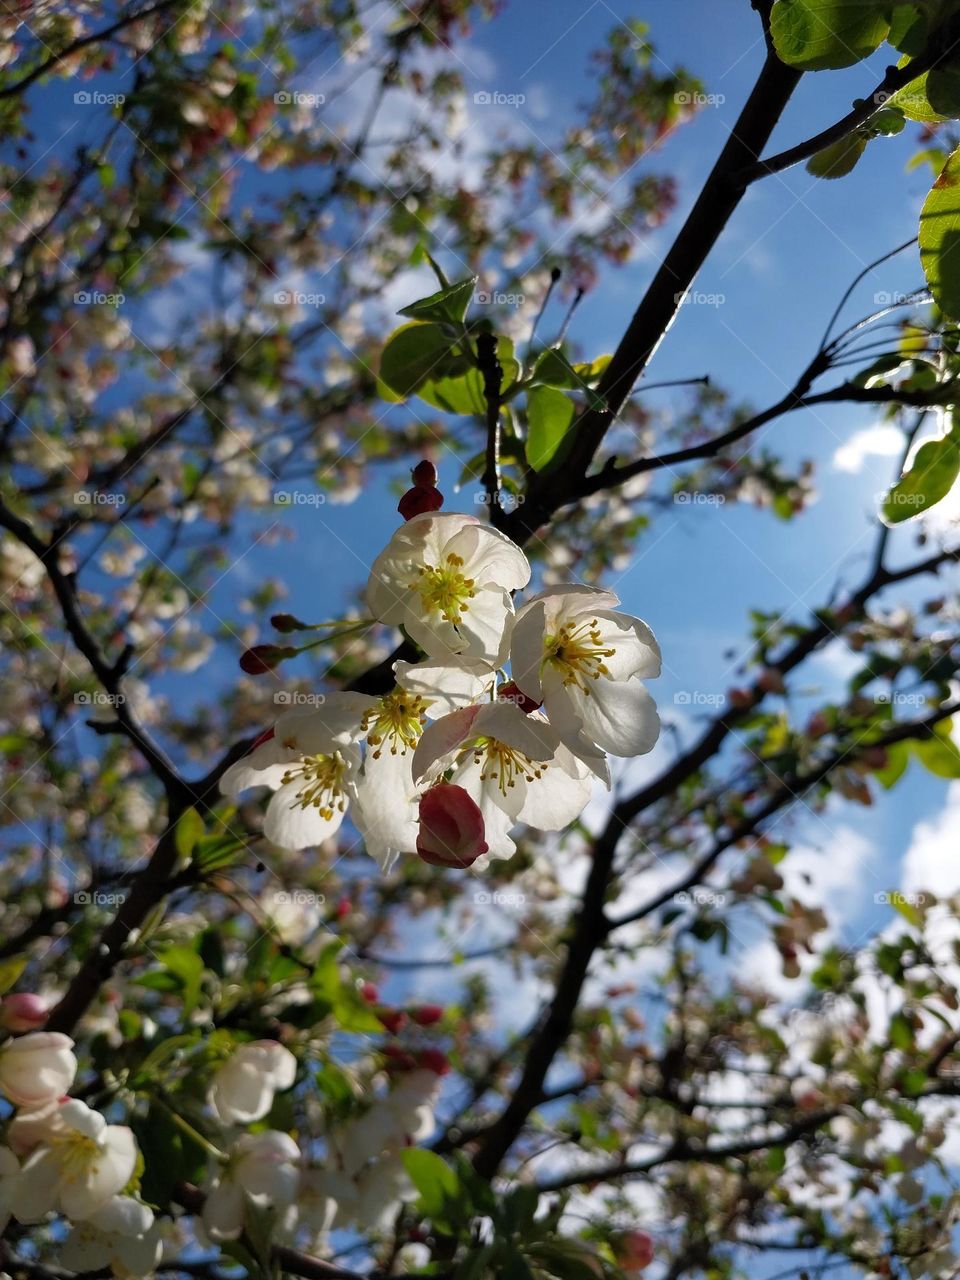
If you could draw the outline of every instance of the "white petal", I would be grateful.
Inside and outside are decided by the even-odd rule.
[[[443,554],[456,554],[465,561],[464,573],[479,583],[496,583],[506,591],[511,592],[525,587],[530,580],[531,572],[529,562],[521,549],[505,535],[489,526],[474,524],[464,528],[446,543]]]
[[[547,765],[540,777],[528,782],[523,805],[518,814],[518,820],[540,830],[559,831],[564,829],[577,819],[590,799],[592,784],[588,777],[573,777],[555,762]]]
[[[361,776],[357,784],[357,796],[354,820],[364,837],[368,853],[384,867],[396,853],[410,852],[416,849],[418,822],[418,789],[414,783],[412,774],[413,752],[407,751],[393,755],[385,746],[378,758],[368,751]]]
[[[330,818],[325,818],[315,806],[303,807],[296,799],[303,785],[301,780],[295,779],[280,788],[273,796],[267,809],[264,824],[264,834],[268,840],[282,848],[294,851],[318,845],[335,833],[341,825],[346,811],[336,808]]]
[[[559,737],[555,729],[541,718],[527,715],[515,703],[507,701],[485,704],[481,707],[473,727],[473,735],[491,737],[520,752],[535,761],[545,761],[552,758],[559,743]]]
[[[412,762],[412,774],[415,781],[424,778],[447,757],[452,756],[460,745],[473,733],[473,725],[481,708],[474,705],[455,711],[427,726],[418,743]]]
[[[202,1212],[202,1219],[204,1227],[211,1240],[220,1241],[237,1239],[243,1232],[244,1191],[233,1179],[227,1179],[217,1184],[208,1194]]]
[[[428,713],[434,719],[479,700],[490,690],[495,678],[495,672],[489,664],[479,660],[461,659],[455,660],[429,659],[416,664],[398,661],[394,669],[398,685],[405,690],[429,700]]]
[[[654,700],[640,682],[632,680],[621,684],[602,679],[591,683],[589,696],[573,689],[571,696],[577,705],[582,717],[584,731],[588,737],[614,756],[631,757],[644,754],[652,749],[659,737],[660,723]]]
[[[540,670],[544,651],[544,638],[546,627],[544,601],[539,601],[525,606],[518,614],[512,633],[510,657],[512,678],[522,692],[537,702],[542,701],[541,678]]]
[[[626,614],[599,611],[594,614],[600,624],[601,642],[605,647],[615,647],[616,653],[604,661],[613,680],[625,680],[633,676],[642,679],[658,677],[661,671],[661,653],[659,644],[649,626],[641,620]]]

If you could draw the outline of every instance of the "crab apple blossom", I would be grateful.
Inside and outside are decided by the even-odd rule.
[[[489,857],[510,857],[516,848],[508,832],[518,822],[543,830],[562,830],[579,816],[592,793],[588,769],[564,746],[556,729],[537,713],[526,715],[513,701],[480,704],[456,711],[431,724],[424,732],[413,758],[414,779],[438,777],[451,770],[448,781],[464,790],[477,803],[482,816]]]
[[[373,565],[366,591],[367,604],[377,620],[404,627],[412,639],[433,659],[457,655],[497,662],[503,648],[505,632],[514,615],[511,592],[527,585],[531,569],[524,553],[506,536],[467,515],[449,513],[420,514],[398,529]]]
[[[73,1041],[66,1035],[54,1032],[32,1032],[12,1040],[0,1050],[0,1091],[18,1107],[37,1108],[68,1093],[76,1076],[77,1062],[73,1052]]]
[[[87,1219],[75,1224],[61,1247],[59,1261],[65,1266],[77,1272],[93,1272],[108,1268],[119,1278],[145,1277],[153,1272],[162,1257],[162,1243],[152,1210],[146,1205],[130,1196],[116,1196]]]
[[[221,793],[233,797],[250,787],[266,785],[275,791],[268,805],[264,824],[264,835],[282,848],[297,850],[321,843],[339,829],[350,801],[356,797],[356,780],[362,757],[357,740],[361,733],[361,718],[369,700],[349,693],[333,693],[315,711],[287,713],[277,721],[273,734],[225,771],[220,781]]]
[[[416,844],[417,853],[423,861],[438,866],[466,868],[489,850],[484,835],[484,820],[479,806],[462,787],[446,783],[439,783],[424,792],[420,799],[419,810],[419,828]]]
[[[286,1133],[270,1130],[259,1133],[243,1135],[233,1147],[225,1167],[209,1189],[202,1213],[204,1229],[212,1241],[227,1241],[239,1238],[244,1228],[244,1212],[248,1198],[260,1206],[287,1206],[295,1200],[299,1185],[300,1151],[293,1139]]]
[[[36,1223],[52,1210],[57,1209],[73,1220],[86,1219],[103,1207],[128,1184],[136,1168],[137,1150],[132,1131],[127,1126],[109,1125],[103,1116],[78,1099],[68,1099],[52,1114],[44,1139],[25,1160],[14,1191],[12,1209],[14,1216],[22,1223]]]
[[[627,1276],[638,1275],[649,1266],[655,1256],[655,1248],[653,1239],[647,1232],[636,1230],[625,1233],[617,1242],[616,1253],[618,1264]]]
[[[282,1045],[274,1041],[258,1041],[240,1046],[214,1075],[210,1093],[210,1102],[219,1119],[224,1125],[252,1123],[265,1117],[273,1104],[275,1092],[287,1089],[293,1085],[297,1068],[296,1057]]]
[[[514,681],[522,692],[542,704],[551,722],[569,749],[589,760],[589,744],[617,756],[630,757],[650,752],[659,737],[660,725],[655,704],[640,680],[660,675],[660,648],[650,628],[639,619],[613,610],[620,600],[611,591],[573,584],[539,593],[518,614],[511,641],[511,668]]]

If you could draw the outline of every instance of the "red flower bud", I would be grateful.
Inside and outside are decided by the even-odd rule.
[[[444,499],[439,490],[434,487],[416,485],[404,494],[398,505],[398,511],[407,522],[419,515],[438,510],[442,507]]]
[[[352,902],[348,897],[344,896],[339,899],[336,906],[336,914],[337,918],[342,920],[352,912]]]
[[[442,1019],[444,1015],[444,1007],[437,1004],[428,1004],[409,1009],[410,1018],[418,1025],[424,1027],[433,1025]]]
[[[428,487],[436,487],[438,480],[438,475],[437,470],[433,462],[425,459],[412,470],[412,476],[415,486]]]
[[[368,982],[364,982],[360,988],[360,992],[363,999],[367,1002],[371,1004],[377,1003],[379,999],[379,994],[378,989],[375,984]]]
[[[459,868],[469,867],[489,848],[484,838],[484,821],[479,807],[463,788],[449,783],[439,783],[425,792],[420,801],[417,852],[424,861],[432,865]]]
[[[309,629],[308,626],[293,615],[288,613],[278,613],[271,616],[271,625],[277,630],[283,633],[289,633],[297,631]]]
[[[38,995],[31,993],[15,993],[4,998],[0,1004],[0,1024],[14,1032],[26,1032],[35,1030],[44,1025],[49,1014],[49,1006]]]
[[[511,681],[500,685],[497,692],[498,701],[513,702],[526,714],[538,709],[542,704],[536,701],[521,691],[515,682]]]
[[[244,672],[251,675],[260,675],[275,669],[284,659],[295,656],[298,651],[294,648],[269,645],[257,645],[245,651],[240,659],[239,665]]]
[[[397,1034],[408,1021],[407,1015],[404,1011],[395,1009],[385,1009],[377,1011],[377,1017],[386,1030],[392,1034]]]
[[[435,1049],[424,1049],[417,1054],[417,1066],[429,1070],[440,1076],[448,1074],[451,1068],[448,1058],[442,1051]]]

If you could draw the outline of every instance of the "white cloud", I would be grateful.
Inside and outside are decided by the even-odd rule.
[[[871,456],[894,457],[903,449],[903,432],[892,424],[877,424],[857,432],[843,445],[834,452],[832,461],[835,469],[846,472],[857,473],[861,471],[867,458]]]
[[[958,832],[960,828],[960,783],[952,783],[948,790],[944,807],[932,819],[918,823],[914,830],[913,839],[902,863],[901,887],[904,892],[932,891],[940,898],[960,892],[960,849],[958,845]]]

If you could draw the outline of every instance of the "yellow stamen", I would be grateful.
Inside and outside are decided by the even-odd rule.
[[[556,667],[562,672],[564,685],[573,685],[589,696],[590,690],[588,681],[611,675],[603,659],[615,655],[615,648],[602,646],[602,638],[597,619],[593,618],[575,624],[567,624],[561,627],[557,634],[545,636],[543,664]]]
[[[361,727],[375,759],[379,758],[385,741],[390,741],[390,755],[406,754],[407,749],[415,749],[422,731],[428,701],[418,695],[413,695],[401,689],[397,689],[381,699],[376,707],[365,713],[362,718]]]
[[[455,625],[461,621],[463,613],[469,610],[469,602],[476,594],[475,579],[465,577],[462,571],[464,559],[452,553],[447,555],[444,562],[437,566],[421,566],[418,570],[418,578],[409,584],[412,590],[419,592],[425,610],[432,614],[439,613],[444,620]]]
[[[65,1133],[52,1135],[49,1140],[51,1145],[60,1150],[60,1161],[61,1175],[64,1180],[72,1183],[91,1174],[96,1175],[101,1148],[95,1139],[74,1130],[70,1130]]]
[[[282,778],[283,785],[299,780],[303,782],[291,807],[316,807],[323,818],[329,821],[333,816],[335,811],[344,812],[347,807],[342,783],[348,771],[348,765],[339,751],[329,755],[319,754],[303,758],[300,763],[287,771]]]
[[[481,781],[495,780],[502,796],[510,789],[515,787],[517,778],[521,777],[530,782],[540,779],[547,768],[547,763],[533,760],[524,753],[493,738],[484,737],[477,740],[471,749],[475,762],[481,765]]]

